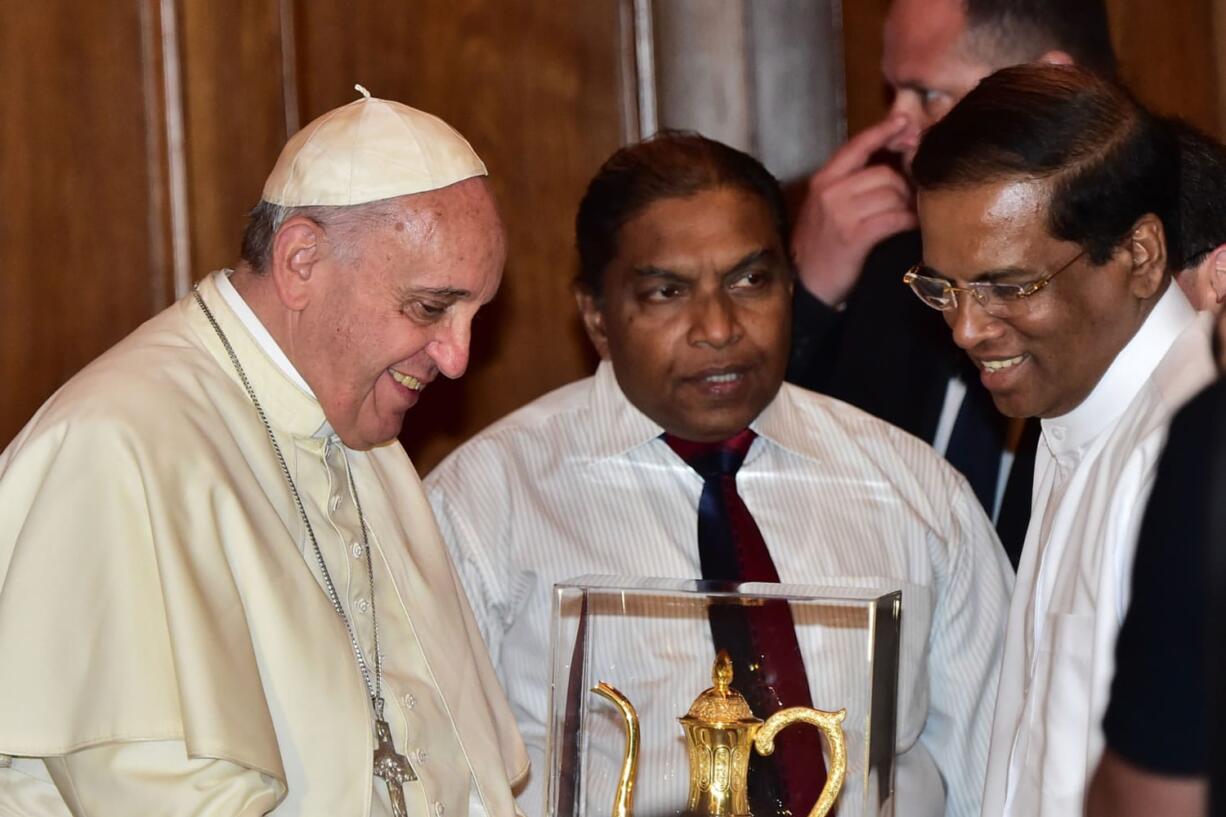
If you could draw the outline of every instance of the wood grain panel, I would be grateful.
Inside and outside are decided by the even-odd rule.
[[[395,0],[303,0],[294,7],[300,105],[304,122],[330,108],[354,99],[353,83],[361,82],[377,96],[396,99],[439,115],[463,133],[487,163],[509,233],[509,258],[501,294],[476,318],[472,365],[462,381],[432,384],[421,403],[410,412],[402,439],[423,472],[475,431],[547,391],[590,372],[594,364],[585,339],[581,336],[569,287],[576,265],[572,229],[576,204],[591,175],[620,142],[617,7],[615,0],[557,3],[550,0],[417,0],[410,8]]]
[[[882,42],[882,29],[889,5],[889,0],[843,0],[844,53],[846,86],[847,133],[854,134],[882,118],[888,109],[889,95],[881,74]]]
[[[1226,0],[1212,0],[1214,55],[1214,74],[1217,86],[1217,126],[1216,133],[1221,137],[1226,137]]]
[[[191,241],[191,275],[196,280],[216,268],[232,265],[237,259],[246,212],[258,201],[264,181],[287,138],[281,51],[281,14],[277,0],[179,0],[179,48],[187,174],[187,212]]]
[[[155,96],[161,91],[153,75],[158,66],[156,3],[136,0],[95,3],[48,0],[35,10],[24,4],[0,3],[0,85],[6,105],[0,126],[0,378],[0,442],[2,448],[51,392],[80,368],[168,302],[169,276],[161,180],[157,166],[164,149]]]
[[[1145,104],[1162,113],[1178,115],[1214,134],[1219,131],[1218,86],[1215,57],[1213,0],[1182,0],[1178,2],[1156,3],[1151,0],[1108,0],[1112,37],[1119,60],[1121,77]]]

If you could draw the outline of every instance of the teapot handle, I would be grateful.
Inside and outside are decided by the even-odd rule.
[[[833,806],[845,780],[847,763],[845,735],[841,725],[846,715],[846,708],[835,712],[829,712],[806,707],[789,707],[776,712],[767,719],[755,734],[754,743],[759,755],[768,755],[774,752],[774,738],[780,731],[793,723],[800,722],[811,724],[822,731],[829,746],[830,759],[826,782],[808,817],[825,817]]]

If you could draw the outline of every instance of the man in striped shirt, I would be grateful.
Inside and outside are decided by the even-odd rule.
[[[706,444],[750,440],[727,500],[746,508],[782,583],[841,585],[903,591],[895,776],[900,815],[978,814],[1004,617],[1013,576],[988,519],[965,480],[923,442],[848,405],[785,384],[793,276],[784,211],[777,183],[759,163],[739,151],[693,134],[666,133],[613,154],[587,189],[576,221],[582,272],[575,289],[585,328],[602,360],[595,375],[551,393],[493,425],[453,453],[426,479],[427,491],[534,760],[534,770],[518,801],[529,816],[542,813],[547,715],[550,594],[554,584],[585,573],[694,578],[704,577],[704,480],[678,452]],[[678,746],[657,736],[672,735],[676,725],[645,720],[641,770],[662,769]],[[623,656],[625,665],[691,666],[694,658],[642,637]],[[860,655],[817,659],[801,637],[814,698]],[[639,780],[639,813],[663,813],[684,803],[684,781],[672,781],[681,804],[651,790],[651,780]],[[858,813],[853,791],[840,800],[844,814]]]

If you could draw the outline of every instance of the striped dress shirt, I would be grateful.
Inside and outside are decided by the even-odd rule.
[[[843,403],[786,384],[751,426],[758,434],[737,476],[738,491],[760,527],[784,584],[856,586],[903,591],[896,763],[896,814],[912,817],[978,814],[1012,572],[985,513],[964,479],[922,441]],[[426,478],[427,492],[533,759],[533,772],[518,801],[527,815],[541,814],[545,791],[551,586],[586,573],[697,579],[701,575],[696,533],[702,479],[660,439],[662,429],[626,400],[607,361],[593,377],[570,384],[507,416],[459,448]],[[685,780],[671,781],[682,803],[659,801],[641,779],[635,805],[642,814],[684,804]],[[820,674],[837,687],[838,662],[825,659],[817,673],[808,658],[815,705],[840,704],[812,678]],[[627,646],[629,661],[669,662],[669,650],[639,637]],[[645,741],[639,769],[676,769],[676,760],[652,757],[652,751],[677,752],[680,745]],[[706,684],[676,681],[684,706]],[[643,721],[644,735],[677,729],[676,724]],[[691,673],[692,658],[673,655],[675,673]],[[853,802],[841,800],[845,814],[858,813]],[[699,622],[693,638],[702,640],[706,622]],[[845,659],[863,664],[862,654]]]

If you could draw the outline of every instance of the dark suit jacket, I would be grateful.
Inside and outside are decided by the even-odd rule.
[[[1211,536],[1213,506],[1223,500],[1212,490],[1222,443],[1222,407],[1226,406],[1226,381],[1219,381],[1196,396],[1173,417],[1139,533],[1134,559],[1131,600],[1117,640],[1115,674],[1103,726],[1108,746],[1134,764],[1154,774],[1193,777],[1207,775],[1212,737],[1209,689],[1208,639],[1221,622],[1214,622],[1211,599],[1221,595],[1213,592],[1213,558],[1224,542]]]
[[[968,389],[965,400],[991,401],[968,357],[954,345],[951,332],[940,313],[922,304],[901,280],[908,268],[923,258],[919,231],[908,231],[883,241],[870,253],[861,276],[842,311],[829,308],[797,283],[793,306],[793,339],[787,381],[850,403],[931,443],[934,439],[950,378],[962,373]],[[1032,420],[1028,425],[1011,471],[997,527],[1011,561],[1016,568],[1029,517],[1031,487],[1039,424]],[[1001,422],[1002,448],[1005,424]]]

